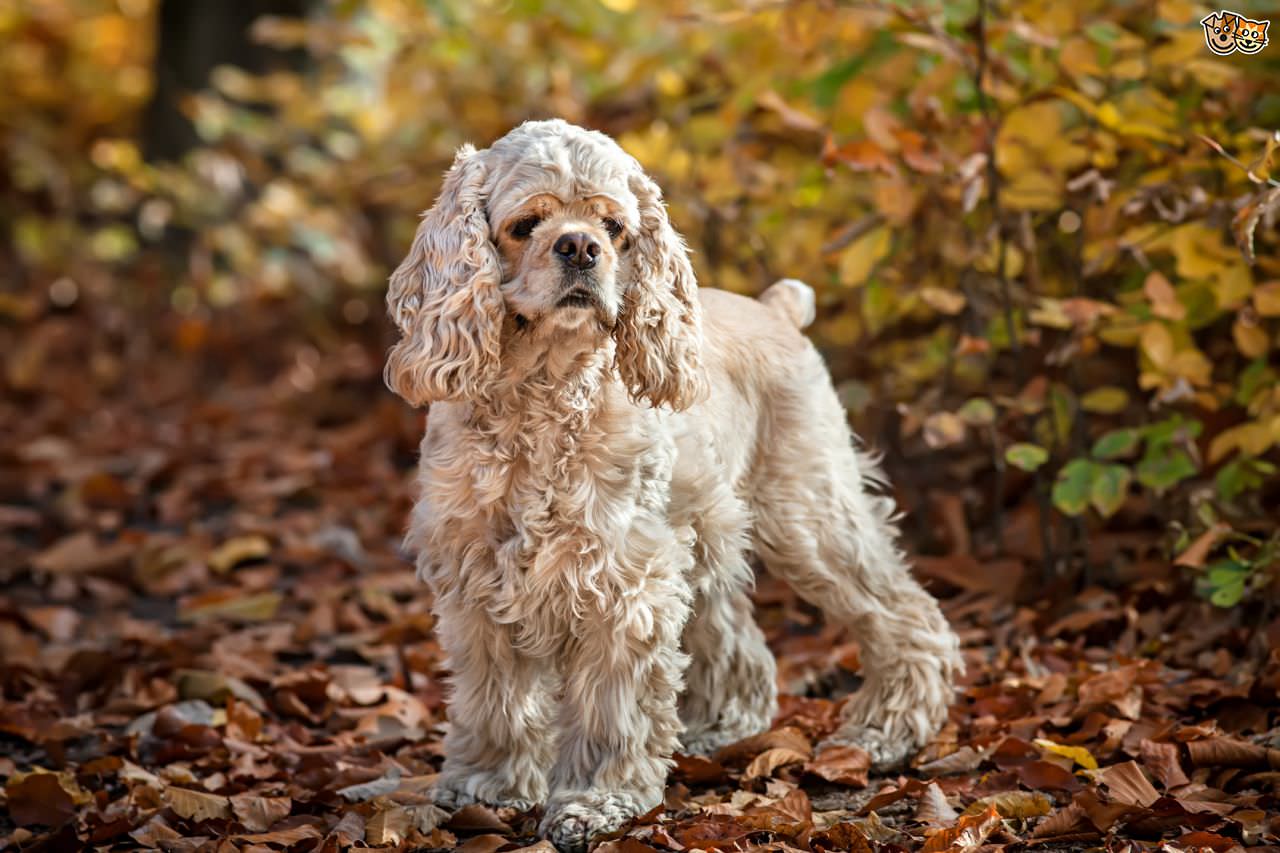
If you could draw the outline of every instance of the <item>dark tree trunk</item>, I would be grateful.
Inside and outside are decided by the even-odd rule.
[[[181,109],[182,98],[207,87],[211,70],[220,65],[231,64],[256,74],[278,68],[300,69],[305,63],[305,51],[282,51],[250,41],[249,29],[253,21],[263,15],[304,17],[316,0],[161,0],[156,24],[155,89],[144,119],[142,146],[148,160],[170,160],[178,158],[199,142],[196,131]]]

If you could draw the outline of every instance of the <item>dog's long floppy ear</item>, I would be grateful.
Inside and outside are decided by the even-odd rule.
[[[655,406],[667,405],[676,410],[686,409],[705,394],[707,384],[701,365],[702,325],[697,286],[685,243],[671,225],[658,187],[637,164],[628,183],[639,204],[639,227],[633,250],[633,278],[623,298],[623,305],[614,333],[618,371],[634,401],[646,400]]]
[[[391,277],[387,297],[388,311],[403,336],[389,353],[383,377],[389,387],[412,405],[472,398],[497,371],[503,303],[499,288],[501,273],[496,251],[490,239],[482,188],[487,172],[485,154],[466,144],[459,150],[434,206],[424,215],[408,255]]]

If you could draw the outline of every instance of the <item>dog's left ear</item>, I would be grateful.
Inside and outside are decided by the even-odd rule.
[[[637,163],[628,183],[639,205],[639,228],[633,246],[633,279],[623,298],[623,306],[614,330],[617,366],[633,400],[646,400],[655,406],[667,405],[682,411],[704,396],[707,386],[701,363],[702,327],[697,285],[684,241],[672,227],[657,184],[644,173]]]

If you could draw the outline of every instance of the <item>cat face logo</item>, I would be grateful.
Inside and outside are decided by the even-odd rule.
[[[1222,10],[1217,13],[1207,16],[1201,20],[1207,45],[1213,53],[1225,56],[1237,51],[1247,54],[1257,53],[1269,43],[1266,34],[1270,21],[1256,21],[1227,10]]]
[[[1269,21],[1256,21],[1240,16],[1235,39],[1236,50],[1242,53],[1249,54],[1257,53],[1267,45],[1268,41],[1266,34],[1269,26]]]

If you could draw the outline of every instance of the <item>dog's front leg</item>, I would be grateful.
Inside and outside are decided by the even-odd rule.
[[[513,642],[509,625],[496,623],[484,609],[466,604],[461,594],[439,598],[435,609],[439,622],[439,636],[451,669],[448,731],[444,740],[445,762],[433,792],[436,803],[451,809],[476,801],[528,810],[546,797],[545,771],[551,760],[553,745],[554,698],[552,674],[539,660],[522,653]]]
[[[593,836],[614,830],[629,819],[661,804],[672,752],[677,748],[682,730],[677,700],[688,658],[680,649],[681,631],[689,613],[690,597],[684,572],[692,557],[673,543],[672,547],[651,555],[641,566],[643,574],[633,585],[605,594],[580,623],[566,664],[558,759],[550,775],[550,797],[540,831],[562,851],[583,851]]]

